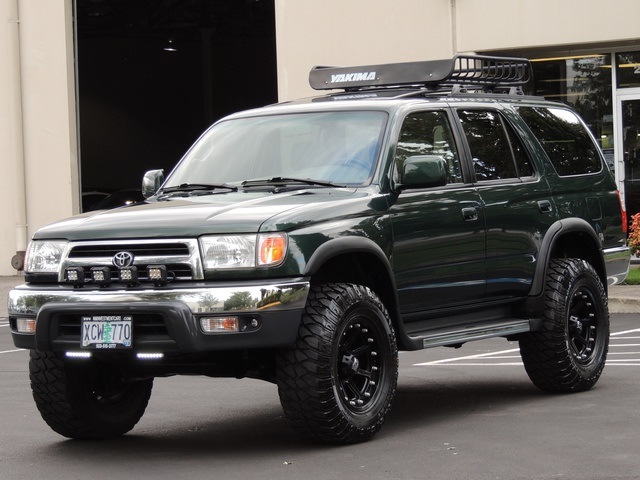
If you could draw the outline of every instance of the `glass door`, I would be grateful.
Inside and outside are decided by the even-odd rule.
[[[629,218],[633,215],[640,212],[640,92],[629,93],[618,95],[618,118],[619,124],[617,145],[623,148],[616,148],[617,176],[618,180],[624,187],[624,197],[627,214]]]

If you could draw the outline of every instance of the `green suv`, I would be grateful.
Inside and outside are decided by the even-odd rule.
[[[468,341],[498,336],[518,341],[526,371],[537,388],[553,392],[576,392],[592,388],[604,368],[609,342],[608,286],[623,281],[629,267],[625,221],[615,183],[594,139],[577,115],[564,105],[521,94],[532,74],[528,60],[460,55],[451,60],[344,68],[315,67],[309,76],[313,88],[341,90],[319,97],[242,112],[220,120],[205,132],[166,178],[160,170],[148,172],[142,182],[146,201],[136,205],[77,216],[38,230],[28,248],[25,271],[26,282],[9,293],[10,328],[16,346],[31,350],[29,368],[34,400],[45,421],[59,434],[73,438],[110,438],[129,432],[145,412],[155,377],[183,374],[262,379],[276,384],[286,417],[299,433],[319,441],[348,443],[369,440],[385,421],[396,391],[399,352],[440,346],[457,347]]]

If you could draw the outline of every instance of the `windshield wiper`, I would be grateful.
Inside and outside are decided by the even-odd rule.
[[[244,187],[262,186],[266,185],[283,186],[294,184],[300,184],[325,187],[335,187],[344,188],[345,185],[336,184],[330,181],[318,180],[307,178],[306,179],[289,177],[274,177],[267,179],[245,181],[240,184]]]
[[[160,193],[165,194],[179,192],[209,191],[219,189],[227,189],[231,191],[237,191],[238,187],[224,183],[218,184],[198,184],[184,183],[177,186],[173,186],[162,189]]]

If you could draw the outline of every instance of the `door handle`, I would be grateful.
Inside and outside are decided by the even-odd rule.
[[[539,211],[542,213],[551,213],[552,211],[552,207],[551,203],[547,200],[542,200],[537,202],[538,204]]]
[[[473,221],[478,220],[478,213],[476,208],[472,207],[465,207],[467,208],[462,208],[462,212],[463,218],[466,221]]]

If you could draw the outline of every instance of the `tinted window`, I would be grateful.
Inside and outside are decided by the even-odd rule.
[[[410,156],[423,155],[429,155],[440,156],[447,161],[449,171],[448,183],[462,183],[462,176],[459,157],[455,145],[450,125],[445,113],[440,111],[429,111],[409,114],[404,121],[398,141],[395,157],[397,171],[401,171],[405,160]]]
[[[511,128],[502,118],[499,113],[493,111],[475,110],[460,110],[458,115],[467,139],[473,161],[477,181],[509,179],[533,175],[531,163],[524,149]]]
[[[526,107],[521,107],[517,109],[520,115],[538,139],[557,172],[561,176],[579,175],[597,172],[601,170],[601,160],[596,146],[578,118],[573,112],[560,108]]]

